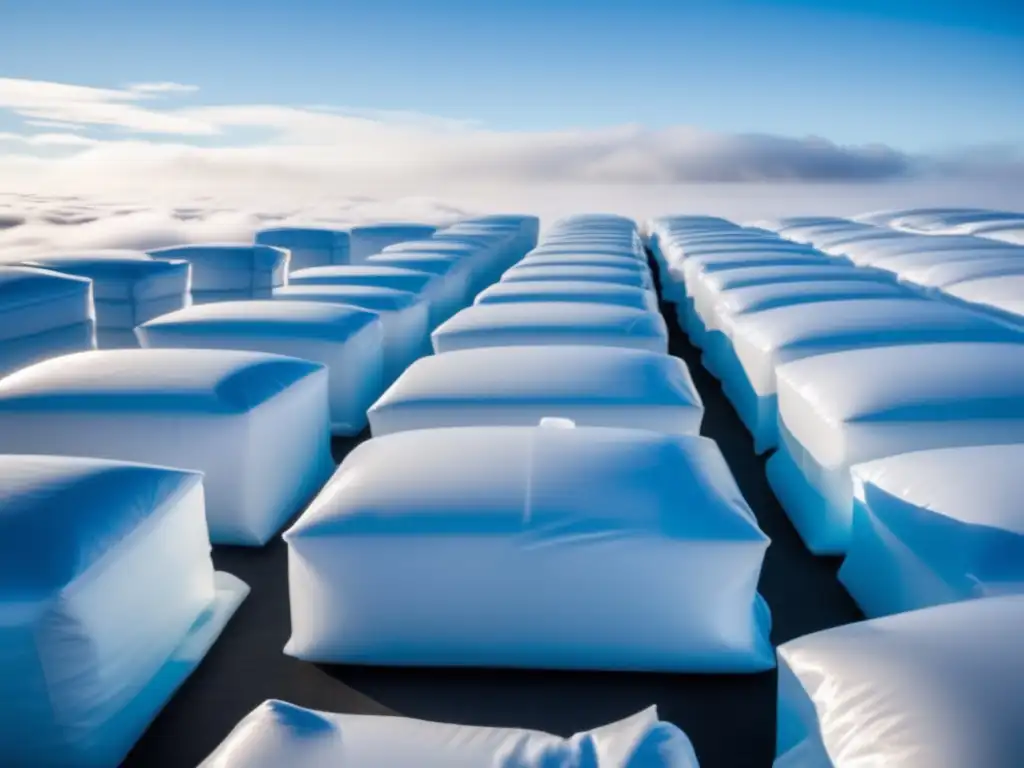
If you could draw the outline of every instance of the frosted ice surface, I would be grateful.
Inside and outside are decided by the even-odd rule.
[[[464,309],[433,332],[432,339],[435,353],[486,346],[559,345],[586,344],[604,346],[620,346],[667,352],[668,332],[662,316],[658,313],[619,306],[573,302],[521,302],[504,304],[480,304]]]
[[[352,451],[327,486],[285,535],[289,547],[292,635],[285,652],[305,660],[350,663],[741,672],[763,670],[772,666],[768,610],[755,590],[767,543],[715,443],[702,437],[665,435],[646,430],[543,427],[420,429],[372,439]]]
[[[1001,318],[1011,322],[1016,325],[1024,328],[1024,264],[1021,271],[1013,273],[961,281],[947,289],[946,293],[955,298],[971,304],[978,308],[992,312]]]
[[[610,304],[653,311],[658,311],[657,295],[652,291],[644,288],[600,282],[566,280],[561,281],[505,282],[496,283],[479,294],[475,299],[474,304],[511,303],[545,301]]]
[[[290,261],[290,253],[284,249],[263,245],[239,244],[193,244],[156,249],[148,252],[153,258],[186,260],[192,264],[192,293],[194,303],[208,303],[216,301],[261,298],[269,298],[273,288],[286,284]]]
[[[327,368],[317,363],[263,353],[197,349],[144,349],[84,352],[36,364],[0,380],[0,452],[67,455],[139,461],[204,472],[209,530],[214,543],[262,545],[320,486],[333,467],[329,451],[330,427]]]
[[[99,251],[54,255],[33,259],[30,264],[92,280],[95,305],[98,342],[101,348],[115,348],[125,346],[135,346],[133,331],[136,326],[162,314],[191,305],[191,266],[187,260],[155,260],[143,252],[123,251]]]
[[[381,287],[361,285],[300,285],[283,287],[275,290],[274,299],[286,301],[323,302],[356,307],[376,313],[380,319],[383,335],[383,378],[385,386],[394,380],[407,367],[429,349],[429,339],[430,305],[423,297],[410,292]]]
[[[96,345],[95,330],[95,314],[92,282],[87,279],[35,268],[12,266],[0,266],[0,376],[45,359],[69,353],[94,349]]]
[[[535,264],[515,265],[501,276],[502,282],[530,282],[555,280],[560,281],[570,280],[575,281],[603,282],[636,287],[653,288],[653,281],[648,271],[631,268],[606,265],[579,265]]]
[[[699,768],[690,740],[674,725],[660,721],[654,706],[622,721],[574,735],[567,739],[535,731],[455,725],[394,717],[336,714],[309,710],[277,700],[268,700],[248,715],[199,768],[321,768],[329,765],[362,768],[477,768],[500,765],[521,768],[594,768]]]
[[[777,768],[858,768],[869,765],[890,768],[1017,768],[1024,753],[1024,698],[1024,669],[1019,640],[1024,630],[1024,596],[1006,596],[950,604],[831,629],[788,642],[779,647]]]
[[[842,350],[939,341],[1024,341],[1024,336],[978,315],[944,303],[924,299],[909,292],[889,298],[854,298],[797,304],[769,309],[740,316],[731,326],[730,335],[736,362],[722,371],[723,388],[762,450],[773,447],[777,441],[775,397],[777,368],[784,363]]]
[[[369,417],[374,436],[403,430],[455,426],[498,425],[534,425],[544,416],[567,417],[582,426],[635,427],[676,434],[698,434],[703,415],[703,405],[683,360],[662,353],[619,347],[579,346],[538,346],[470,349],[423,358],[410,367],[370,410]]]
[[[768,481],[807,545],[814,553],[845,553],[852,525],[852,488],[850,470],[852,465],[911,451],[947,447],[1018,442],[1024,439],[1024,343],[988,342],[940,342],[859,349],[824,354],[781,365],[777,369],[780,448],[768,461]]]
[[[628,270],[639,273],[646,273],[650,270],[645,262],[631,255],[606,255],[587,253],[578,253],[562,254],[532,252],[518,262],[517,267],[603,267]]]
[[[366,425],[366,410],[383,390],[384,334],[379,314],[353,306],[311,301],[286,301],[256,300],[201,305],[165,315],[138,327],[137,332],[143,348],[194,348],[246,350],[279,354],[322,363],[329,371],[329,395],[332,433],[343,435],[358,434]]]
[[[255,244],[272,246],[288,250],[290,255],[289,268],[290,272],[303,269],[349,263],[350,237],[348,231],[325,228],[302,227],[274,227],[260,230],[255,236]]]
[[[841,581],[869,617],[995,594],[1024,591],[1024,481],[1024,444],[961,447],[912,452],[853,466],[854,520],[849,548],[840,572]]]
[[[411,223],[383,223],[370,225],[351,227],[350,232],[350,261],[354,264],[364,263],[367,258],[382,251],[385,247],[402,242],[426,239],[431,237],[435,232],[437,228],[431,225]]]
[[[435,307],[436,315],[432,314],[432,325],[435,327],[470,303],[475,294],[472,290],[471,275],[463,259],[459,257],[436,252],[419,252],[410,251],[398,253],[382,253],[369,257],[366,262],[367,266],[385,266],[427,272],[438,276],[442,287],[438,289],[440,296]]]
[[[5,617],[0,632],[0,700],[6,704],[0,723],[0,752],[6,765],[112,766],[119,763],[176,689],[197,665],[249,589],[235,578],[214,572],[204,511],[203,489],[200,474],[145,465],[67,457],[0,455],[0,609]]]

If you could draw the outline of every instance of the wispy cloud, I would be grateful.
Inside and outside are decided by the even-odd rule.
[[[622,185],[802,182],[855,183],[894,182],[922,178],[1024,178],[1024,162],[1014,148],[975,150],[945,157],[912,155],[885,145],[844,146],[823,138],[719,133],[686,126],[654,130],[635,124],[602,129],[537,132],[492,130],[473,122],[409,113],[380,112],[328,106],[300,107],[269,104],[189,106],[161,99],[168,95],[190,95],[196,87],[169,82],[143,83],[115,89],[0,78],[0,106],[35,124],[86,126],[84,131],[63,130],[7,135],[5,146],[15,148],[0,156],[0,183],[15,181],[23,188],[138,192],[156,187],[178,195],[268,189],[280,195],[356,194],[384,186],[409,194],[431,195],[447,185],[558,184]],[[61,153],[17,151],[17,147],[64,147]]]
[[[198,91],[198,86],[178,83],[174,82],[156,82],[152,83],[144,83],[132,84],[127,87],[129,91],[140,94],[175,94],[192,93]]]
[[[90,147],[100,143],[99,140],[72,133],[52,133],[19,134],[13,133],[0,133],[0,141],[13,142],[31,146],[44,147]]]
[[[130,90],[110,89],[22,79],[0,78],[0,107],[28,119],[121,128],[139,133],[153,134],[210,135],[218,133],[216,127],[168,110],[149,109],[132,103],[145,97],[147,93]]]

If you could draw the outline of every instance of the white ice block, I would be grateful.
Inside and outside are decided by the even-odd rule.
[[[908,252],[889,255],[873,260],[873,264],[880,269],[902,275],[908,270],[959,263],[968,263],[981,259],[1004,258],[1015,258],[1024,262],[1024,248],[1006,244],[989,243],[977,238],[972,238],[975,242],[957,248],[933,249],[925,247],[919,250],[912,250]],[[979,242],[985,247],[977,247]]]
[[[93,286],[91,280],[43,269],[21,266],[0,266],[0,344],[69,326],[88,322],[95,319]]]
[[[653,288],[653,280],[647,269],[639,270],[627,267],[582,265],[545,265],[537,264],[530,266],[515,265],[501,276],[501,282],[572,281],[582,281],[608,283],[634,287]]]
[[[719,327],[717,321],[723,314],[734,317],[748,313],[801,304],[867,298],[891,298],[911,295],[907,288],[894,282],[838,279],[821,279],[756,285],[726,290],[719,297],[714,306],[709,319],[708,330],[715,330]]]
[[[369,257],[366,261],[367,266],[385,266],[426,272],[438,276],[440,285],[436,302],[432,310],[432,326],[436,327],[449,318],[472,301],[474,294],[471,289],[471,276],[461,258],[441,253],[403,252],[399,253],[383,253]]]
[[[317,363],[262,353],[222,350],[139,349],[84,352],[37,364],[0,380],[0,452],[80,456],[137,461],[204,472],[209,530],[214,543],[263,545],[320,486],[332,470],[327,368]]]
[[[678,267],[671,267],[673,279],[681,279],[688,302],[682,302],[681,311],[685,313],[686,329],[695,328],[698,336],[704,332],[716,299],[714,292],[705,286],[711,276],[718,273],[745,269],[756,266],[807,266],[828,264],[827,257],[817,253],[773,252],[764,253],[757,251],[748,254],[744,252],[691,257],[686,259]]]
[[[953,298],[967,303],[1017,327],[1024,329],[1024,271],[1014,274],[1004,274],[961,282],[946,289],[946,293]]]
[[[188,348],[245,350],[285,355],[321,363],[328,368],[331,429],[335,435],[355,435],[366,427],[366,410],[383,390],[383,328],[378,314],[352,306],[311,301],[253,300],[202,305],[161,316],[139,327],[136,332],[143,348]]]
[[[803,303],[742,315],[732,324],[730,335],[736,362],[722,371],[723,390],[754,437],[758,453],[769,449],[778,444],[776,393],[777,368],[785,363],[841,350],[947,341],[1024,340],[1024,335],[1001,326],[984,317],[944,303],[921,298],[909,293],[891,298],[867,298]]]
[[[162,248],[148,251],[149,255],[157,259],[185,260],[192,264],[192,297],[195,304],[235,300],[269,298],[274,288],[286,284],[291,257],[288,250],[264,245],[238,244],[196,244]]]
[[[93,285],[88,279],[30,267],[0,266],[0,377],[36,362],[73,352],[95,349],[96,345]]]
[[[966,599],[1024,591],[1024,506],[1024,444],[948,448],[907,453],[853,466],[854,517],[850,545],[838,576],[867,616],[878,616]]]
[[[504,304],[480,304],[464,309],[433,332],[432,337],[435,353],[486,346],[571,345],[619,346],[667,352],[669,332],[660,313],[619,306],[576,302],[520,302]]]
[[[906,452],[936,448],[1024,441],[1024,344],[1003,342],[935,342],[918,344],[855,349],[812,357],[782,365],[777,369],[780,448],[767,462],[768,481],[808,547],[817,554],[841,554],[847,549],[852,523],[852,488],[850,469],[853,465]]]
[[[1020,645],[1024,629],[1024,596],[1006,596],[940,606],[822,631],[779,646],[777,768],[1018,768],[1024,751],[1024,673]]]
[[[733,345],[733,338],[737,327],[746,315],[782,307],[869,298],[898,298],[911,296],[909,290],[893,281],[839,280],[799,281],[761,284],[722,290],[709,315],[701,345],[703,349],[702,360],[706,368],[720,379],[728,376],[731,369],[738,365]]]
[[[0,715],[0,762],[8,766],[39,765],[96,768],[118,765],[174,692],[200,662],[249,589],[234,577],[213,572],[200,474],[138,464],[66,457],[1,455],[0,460]]]
[[[554,253],[534,251],[518,262],[517,266],[524,267],[604,267],[629,270],[635,272],[648,273],[649,269],[646,262],[631,254],[612,255],[585,253]]]
[[[773,665],[768,635],[771,614],[755,590],[768,540],[759,529],[715,443],[697,436],[673,436],[642,430],[576,428],[562,418],[534,427],[474,427],[416,430],[374,438],[351,452],[325,489],[285,535],[288,544],[292,634],[285,652],[307,661],[388,665],[612,669],[706,672],[754,672]]]
[[[271,246],[287,250],[290,254],[289,269],[292,272],[303,269],[349,263],[350,236],[347,231],[327,228],[305,227],[273,227],[263,229],[257,232],[254,239],[256,244]]]
[[[320,302],[355,307],[374,312],[379,316],[383,335],[383,382],[386,387],[414,361],[429,351],[429,337],[430,305],[423,297],[407,291],[363,285],[300,285],[283,287],[275,290],[274,299],[285,301]]]
[[[581,302],[617,305],[641,310],[658,311],[657,294],[648,289],[611,283],[566,280],[562,281],[499,282],[486,289],[476,297],[474,304],[516,303],[544,301],[567,302]]]
[[[267,700],[245,718],[199,768],[325,768],[329,766],[352,768],[477,768],[504,766],[519,768],[691,768],[698,768],[697,758],[688,737],[674,725],[659,720],[655,706],[621,721],[563,738],[540,732],[519,729],[476,727],[394,717],[338,714],[310,710],[277,700]]]
[[[399,243],[386,248],[378,255],[387,256],[399,256],[409,254],[415,254],[423,256],[439,255],[456,260],[460,269],[468,275],[470,295],[474,294],[496,280],[501,274],[504,254],[501,244],[492,237],[468,236],[444,236],[436,235],[428,239]]]
[[[924,266],[917,266],[902,270],[901,278],[907,282],[928,289],[942,290],[961,282],[982,278],[1024,274],[1024,259],[1014,256],[1009,257],[1005,256],[987,257],[976,257],[970,261],[945,262]]]
[[[411,223],[381,223],[379,224],[351,227],[350,232],[350,261],[354,264],[364,263],[368,257],[379,253],[387,246],[402,242],[420,240],[430,238],[438,228],[430,225]]]
[[[456,309],[448,310],[447,304],[452,304],[450,292],[445,286],[443,277],[435,273],[374,263],[371,261],[361,265],[339,265],[306,269],[293,272],[289,275],[289,286],[312,285],[335,285],[366,286],[404,291],[419,295],[429,304],[430,322],[429,326],[431,330],[450,316]],[[449,314],[442,316],[446,310]]]
[[[593,262],[597,263],[629,261],[646,267],[646,260],[642,249],[637,247],[627,240],[621,243],[596,241],[557,244],[546,242],[525,255],[525,260],[562,262],[566,263]]]
[[[134,346],[133,330],[137,326],[159,315],[177,310],[191,305],[191,266],[188,261],[155,259],[141,252],[115,250],[54,255],[35,259],[30,264],[92,280],[96,312],[96,321],[99,347],[114,348],[127,345]]]
[[[512,426],[533,425],[546,416],[568,418],[582,426],[642,428],[672,434],[698,434],[703,416],[702,402],[683,360],[661,353],[621,347],[579,346],[536,346],[469,349],[423,358],[410,367],[371,408],[368,415],[374,436],[405,430],[442,427],[492,425]]]

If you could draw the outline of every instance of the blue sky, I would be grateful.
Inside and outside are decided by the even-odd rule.
[[[1019,143],[1024,122],[1024,4],[1019,0],[948,3],[941,0],[800,1],[682,0],[585,1],[353,0],[204,0],[8,0],[0,3],[0,76],[115,88],[131,83],[172,81],[200,86],[188,104],[231,105],[327,105],[405,111],[480,121],[485,127],[506,131],[582,129],[637,123],[655,128],[683,124],[717,132],[823,136],[840,144],[881,142],[913,153],[966,145]],[[0,116],[0,131],[9,131],[20,122],[9,114]]]

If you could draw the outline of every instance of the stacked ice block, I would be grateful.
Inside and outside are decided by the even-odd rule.
[[[63,254],[36,258],[29,264],[92,280],[96,311],[97,341],[100,348],[131,348],[137,345],[133,329],[155,317],[191,305],[191,266],[187,260],[157,260],[141,252],[113,250]]]
[[[96,348],[95,312],[92,280],[29,267],[0,266],[0,376],[49,358]]]

